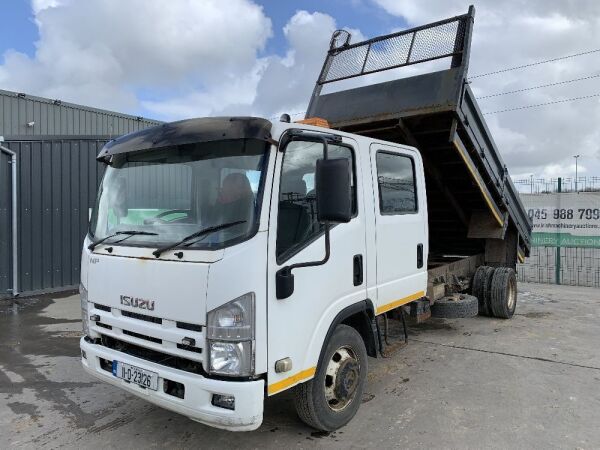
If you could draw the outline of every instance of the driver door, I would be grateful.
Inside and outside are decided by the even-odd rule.
[[[288,143],[284,152],[278,152],[271,203],[268,267],[268,394],[272,395],[310,378],[314,375],[320,352],[328,329],[338,312],[350,305],[366,299],[366,288],[367,284],[365,266],[366,257],[364,204],[357,142],[343,137],[343,141],[328,144],[329,158],[349,158],[351,168],[353,217],[350,222],[332,226],[330,236],[330,258],[324,265],[294,269],[294,292],[290,297],[280,300],[276,298],[276,272],[294,263],[318,261],[325,256],[324,227],[317,220],[317,213],[314,181],[317,160],[323,157],[323,142],[300,141],[295,140]],[[289,357],[292,363],[291,369],[280,374],[275,371],[276,362]]]

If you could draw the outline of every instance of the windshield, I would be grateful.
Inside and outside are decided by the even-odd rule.
[[[122,245],[132,245],[154,247],[162,246],[176,242],[189,235],[205,228],[233,222],[240,223],[206,235],[188,247],[197,249],[202,248],[214,249],[234,244],[250,237],[257,231],[268,146],[264,141],[249,139],[237,139],[175,146],[114,156],[104,175],[90,223],[90,234],[94,242],[125,230],[130,233]],[[119,235],[106,240],[106,244],[115,243],[127,236]],[[131,235],[131,231],[142,231],[149,233]]]

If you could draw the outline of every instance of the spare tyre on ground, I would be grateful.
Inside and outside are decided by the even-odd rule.
[[[462,294],[456,294],[444,297],[436,301],[431,307],[431,313],[433,317],[442,318],[462,318],[473,317],[478,314],[478,299],[472,295]]]

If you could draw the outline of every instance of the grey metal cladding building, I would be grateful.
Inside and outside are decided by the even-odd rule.
[[[97,186],[104,169],[95,159],[105,142],[117,136],[159,124],[161,122],[8,91],[0,90],[0,297],[18,294],[31,294],[73,288],[79,283],[81,245],[87,229],[88,210],[94,203]]]

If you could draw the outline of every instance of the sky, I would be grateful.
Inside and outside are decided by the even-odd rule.
[[[354,42],[465,13],[472,2],[476,8],[469,73],[472,89],[477,97],[516,91],[520,92],[478,99],[488,125],[513,178],[574,176],[575,166],[573,155],[579,154],[578,175],[600,176],[600,96],[505,112],[498,111],[600,94],[600,52],[591,52],[600,49],[600,0],[587,0],[269,0],[3,0],[0,33],[0,88],[163,120],[216,115],[253,115],[277,118],[282,112],[301,113],[305,110],[333,31],[339,28],[349,30]],[[593,53],[482,77],[476,75],[585,52]],[[405,68],[403,74],[410,74],[413,68]]]

